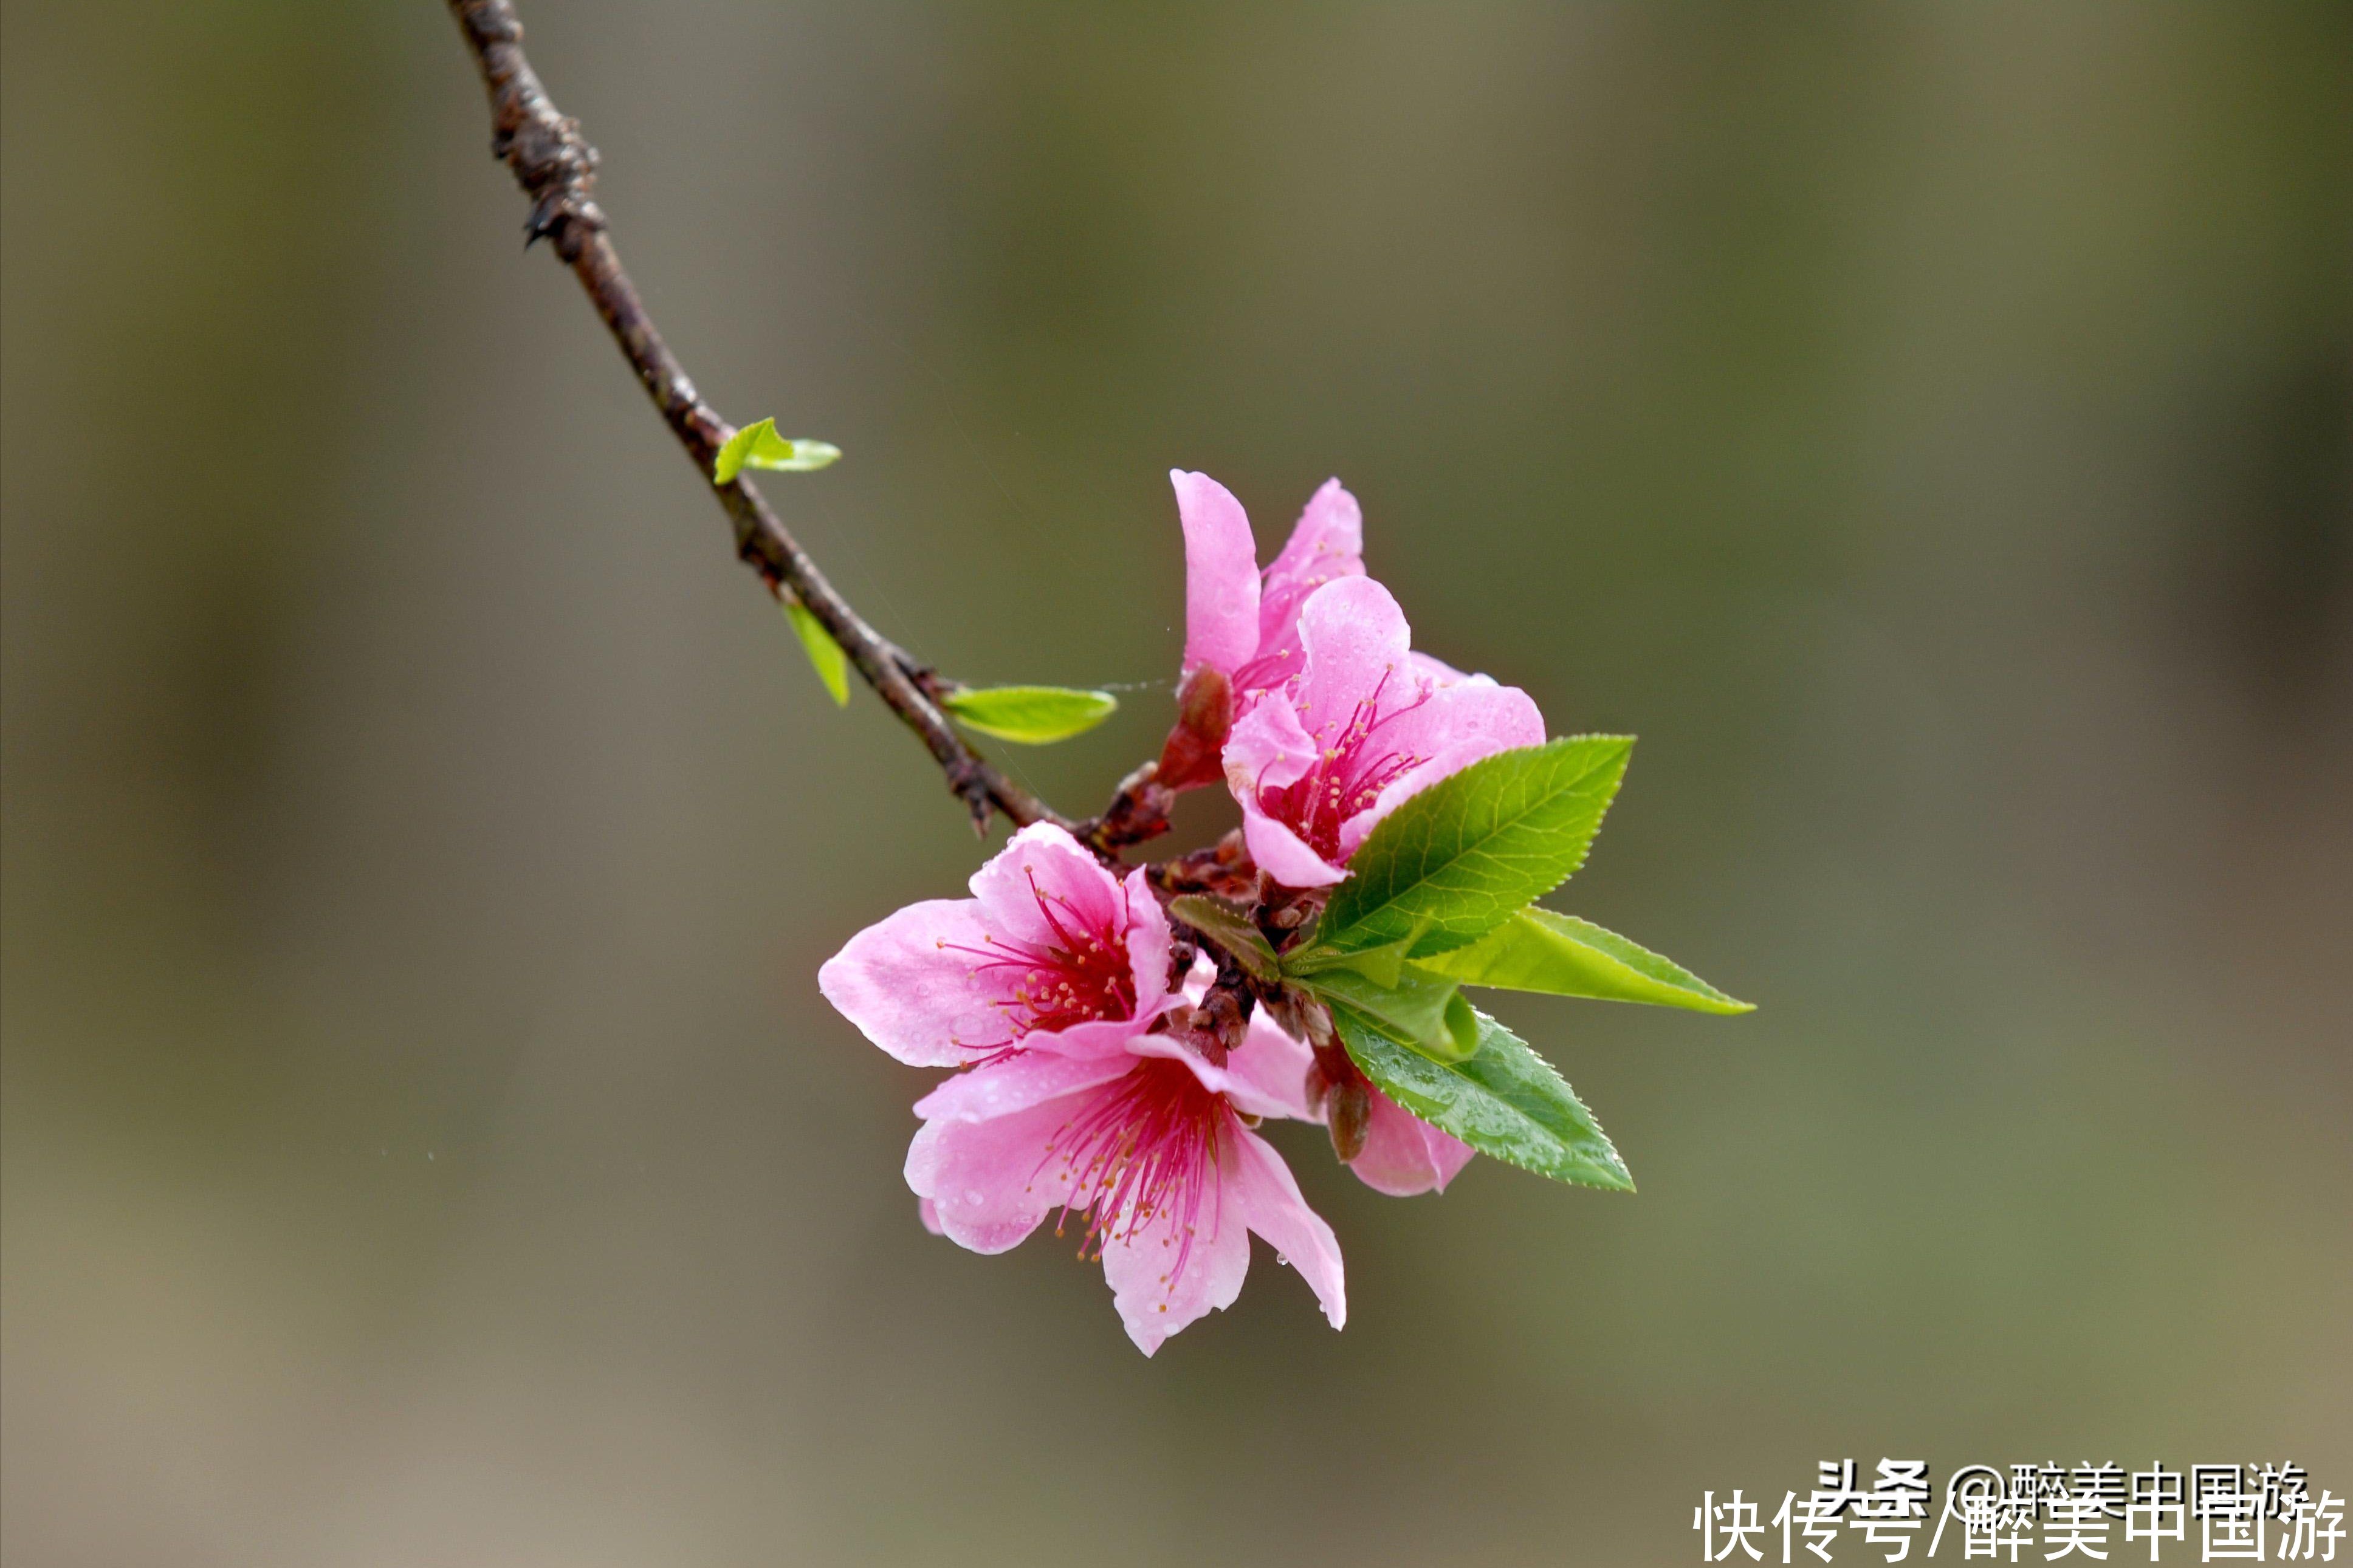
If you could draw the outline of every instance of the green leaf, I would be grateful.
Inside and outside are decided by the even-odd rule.
[[[1281,973],[1278,955],[1246,911],[1209,896],[1195,894],[1176,897],[1166,907],[1171,917],[1202,933],[1228,952],[1254,978],[1271,981]]]
[[[1588,736],[1556,740],[1483,759],[1407,800],[1377,826],[1350,859],[1350,875],[1334,889],[1314,942],[1346,953],[1409,941],[1408,955],[1419,959],[1469,944],[1555,887],[1578,868],[1624,773],[1633,742],[1630,737]]]
[[[1560,1181],[1631,1192],[1633,1181],[1615,1149],[1589,1112],[1546,1061],[1492,1017],[1475,1013],[1480,1042],[1474,1054],[1459,1062],[1442,1065],[1394,1041],[1362,1017],[1335,1007],[1334,1019],[1351,1058],[1375,1084],[1405,1109],[1488,1155]]]
[[[718,484],[732,482],[744,468],[789,471],[807,471],[824,468],[840,458],[840,449],[823,440],[781,437],[771,416],[736,431],[723,446],[714,461],[713,477]]]
[[[814,615],[803,605],[792,599],[785,599],[782,606],[817,673],[838,706],[846,706],[849,700],[846,654]]]
[[[1668,1005],[1722,1015],[1753,1012],[1755,1005],[1732,998],[1670,961],[1589,921],[1529,906],[1470,946],[1416,961],[1418,966],[1463,984],[1563,995]]]
[[[1117,699],[1108,692],[1039,686],[1012,686],[959,689],[945,696],[942,704],[968,728],[997,738],[1026,744],[1047,744],[1070,738],[1093,728],[1118,709]]]
[[[1296,983],[1338,1006],[1359,1016],[1389,1037],[1438,1062],[1457,1062],[1479,1049],[1480,1035],[1475,1015],[1456,984],[1409,966],[1403,969],[1397,985],[1385,985],[1348,967],[1333,967]]]
[[[1398,985],[1406,968],[1405,954],[1410,943],[1400,942],[1357,952],[1345,952],[1310,942],[1296,946],[1281,956],[1284,973],[1302,982],[1335,970],[1348,970],[1380,986]]]

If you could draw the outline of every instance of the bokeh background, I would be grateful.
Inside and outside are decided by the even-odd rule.
[[[766,488],[858,605],[913,647],[968,679],[1137,683],[1103,731],[1011,763],[1067,808],[1090,809],[1165,728],[1182,608],[1172,464],[1224,478],[1274,542],[1320,479],[1344,475],[1424,647],[1529,688],[1558,731],[1630,729],[1643,743],[1590,867],[1553,900],[1669,952],[1762,1010],[1738,1021],[1525,998],[1500,1005],[1594,1104],[1642,1184],[1635,1198],[1563,1189],[1483,1162],[1440,1199],[1381,1200],[1333,1167],[1312,1128],[1280,1140],[1346,1249],[1353,1318],[1336,1336],[1263,1249],[1240,1302],[1145,1362],[1064,1244],[982,1260],[923,1233],[898,1173],[920,1086],[821,1005],[815,968],[849,933],[907,900],[953,891],[981,854],[921,752],[869,697],[835,711],[567,276],[529,253],[472,66],[440,5],[9,1],[5,12],[5,1278],[0,1540],[10,1565],[1686,1562],[1700,1491],[1803,1489],[1818,1459],[2299,1461],[2344,1496],[2353,1468],[2353,7],[2309,5],[983,6],[546,0],[524,7],[536,64],[602,150],[614,232],[680,353],[719,408],[841,443],[841,465]],[[1207,795],[1187,804],[1187,842],[1226,825]]]

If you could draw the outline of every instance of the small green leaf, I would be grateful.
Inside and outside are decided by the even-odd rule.
[[[1026,744],[1047,744],[1070,738],[1093,728],[1118,709],[1117,699],[1108,692],[1039,686],[1012,686],[983,689],[963,689],[947,694],[942,704],[966,727],[997,738]]]
[[[1300,985],[1344,1009],[1360,1016],[1389,1037],[1441,1064],[1460,1061],[1477,1050],[1481,1041],[1474,1013],[1454,983],[1407,965],[1395,986],[1383,985],[1351,968],[1335,967],[1297,981]]]
[[[849,700],[846,654],[814,615],[797,600],[785,599],[782,606],[817,673],[838,706],[846,706]]]
[[[1202,933],[1232,955],[1244,970],[1255,978],[1271,981],[1280,975],[1280,962],[1274,950],[1246,911],[1208,895],[1183,895],[1170,900],[1167,909],[1171,917]]]
[[[1409,939],[1356,953],[1338,955],[1341,966],[1349,968],[1382,985],[1393,987],[1401,984],[1406,955],[1413,943]]]
[[[1670,961],[1589,921],[1531,906],[1471,945],[1415,962],[1418,966],[1463,984],[1563,995],[1668,1005],[1722,1015],[1753,1012],[1755,1005],[1734,999]]]
[[[737,430],[723,446],[714,461],[713,477],[718,484],[732,482],[744,468],[788,471],[807,471],[824,468],[840,458],[840,449],[823,440],[781,437],[771,416]]]
[[[1313,931],[1307,941],[1295,944],[1281,957],[1286,974],[1304,978],[1335,968],[1349,969],[1385,987],[1398,984],[1409,952],[1426,928],[1427,922],[1419,923],[1406,938],[1377,947],[1347,952],[1320,942]]]
[[[1560,883],[1579,866],[1622,777],[1633,742],[1631,737],[1589,736],[1562,739],[1484,758],[1406,801],[1377,826],[1350,859],[1350,875],[1335,889],[1314,941],[1340,952],[1363,952],[1406,941],[1417,959],[1469,944]]]
[[[1493,1157],[1564,1182],[1630,1192],[1634,1183],[1610,1141],[1552,1067],[1510,1031],[1484,1014],[1476,1014],[1479,1048],[1465,1060],[1442,1065],[1398,1043],[1358,1016],[1335,1007],[1334,1020],[1353,1059],[1373,1082],[1406,1110]]]

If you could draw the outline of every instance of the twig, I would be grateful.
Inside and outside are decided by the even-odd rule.
[[[732,520],[739,555],[777,595],[798,599],[838,642],[868,684],[925,744],[983,832],[993,811],[1003,813],[1017,827],[1042,820],[1072,825],[976,754],[942,712],[935,700],[947,683],[871,627],[838,593],[749,482],[713,480],[713,459],[733,429],[702,399],[655,327],[607,234],[607,219],[592,195],[597,156],[574,120],[558,112],[522,53],[522,28],[509,0],[448,0],[478,61],[489,93],[493,127],[492,153],[508,164],[533,205],[526,228],[526,246],[545,238],[579,279],[650,397]]]

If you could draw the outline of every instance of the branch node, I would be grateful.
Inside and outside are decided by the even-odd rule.
[[[985,837],[997,805],[992,791],[987,766],[977,758],[967,753],[947,767],[948,781],[952,792],[964,801],[971,816],[976,836]]]

